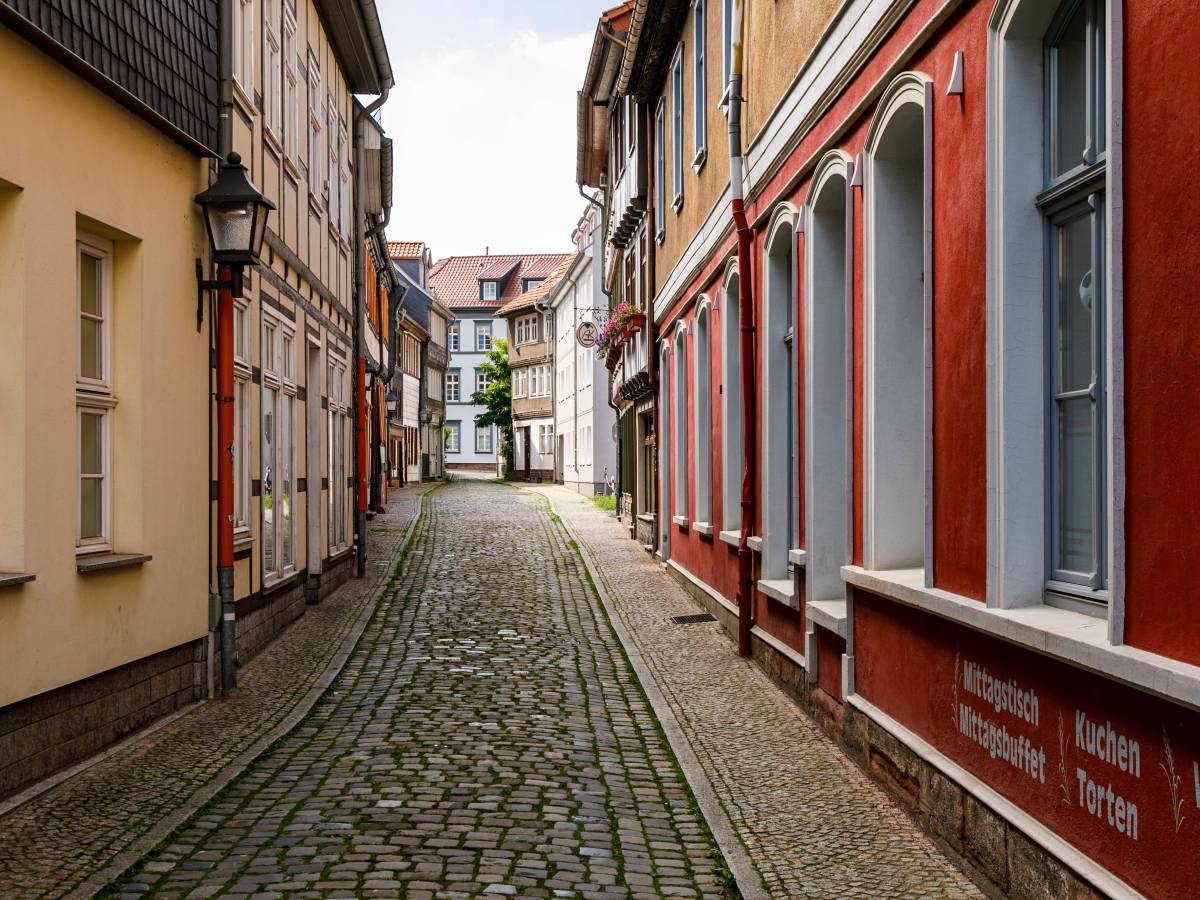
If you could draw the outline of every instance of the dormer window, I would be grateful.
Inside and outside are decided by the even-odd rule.
[[[494,281],[484,281],[482,284],[482,298],[486,301],[496,301],[498,294],[498,284]]]
[[[529,291],[541,284],[546,279],[540,278],[528,278],[522,280],[523,287],[523,291]]]

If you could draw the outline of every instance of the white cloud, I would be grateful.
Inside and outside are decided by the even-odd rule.
[[[392,240],[425,240],[436,256],[484,252],[561,251],[570,249],[569,236],[585,205],[575,186],[576,92],[581,88],[593,33],[545,40],[532,30],[497,28],[485,38],[431,45],[391,52],[396,84],[384,109],[384,124],[396,147],[394,209],[388,232]]]

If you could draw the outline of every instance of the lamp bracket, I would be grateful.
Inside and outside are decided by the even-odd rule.
[[[212,279],[205,279],[204,274],[204,267],[200,258],[195,259],[197,286],[197,333],[202,329],[204,292],[209,291],[230,290],[233,296],[239,298],[243,296],[244,276],[243,266],[237,265],[230,265],[230,280]]]

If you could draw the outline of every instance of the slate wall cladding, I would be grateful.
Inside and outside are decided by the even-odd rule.
[[[73,68],[121,90],[109,92],[118,95],[127,92],[192,141],[211,150],[217,143],[218,0],[0,0],[0,23],[7,24],[38,43]]]

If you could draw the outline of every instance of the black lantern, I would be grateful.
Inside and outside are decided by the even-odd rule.
[[[255,264],[259,258],[264,237],[268,215],[276,206],[263,196],[249,179],[238,152],[231,152],[220,169],[217,181],[196,197],[195,202],[203,208],[213,263],[219,266],[226,265],[236,268]]]

